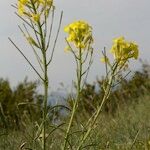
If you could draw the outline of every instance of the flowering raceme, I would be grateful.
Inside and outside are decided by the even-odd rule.
[[[48,17],[49,11],[52,6],[53,6],[53,0],[18,0],[18,12],[21,17],[25,16],[27,17],[36,23],[40,20],[41,16],[46,14],[46,17]]]
[[[110,51],[111,51],[111,52],[114,56],[114,58],[118,61],[119,61],[120,64],[125,63],[127,60],[128,62],[128,59],[132,58],[137,59],[139,54],[138,46],[137,44],[133,42],[129,42],[124,39],[124,37],[120,37],[113,40],[113,45]]]
[[[74,22],[70,24],[64,28],[64,31],[68,33],[69,35],[67,39],[67,41],[73,43],[75,47],[81,49],[85,49],[89,43],[90,40],[92,43],[93,38],[92,37],[92,27],[87,23],[83,21],[77,21],[75,22]]]

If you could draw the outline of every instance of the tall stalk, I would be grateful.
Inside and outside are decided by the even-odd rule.
[[[49,84],[48,80],[47,69],[46,57],[44,57],[44,61],[45,59],[44,64],[44,84],[43,82],[44,86],[44,99],[43,114],[43,127],[42,136],[42,140],[43,150],[47,149],[46,148],[46,122],[47,108],[48,94],[48,88]]]
[[[77,148],[77,150],[80,150],[85,141],[89,136],[89,135],[91,132],[96,121],[100,114],[102,110],[103,106],[108,98],[110,94],[110,92],[112,85],[113,79],[113,75],[110,79],[108,84],[107,85],[105,93],[101,103],[96,112],[92,118],[90,118],[90,122],[87,124],[89,125],[87,130],[85,134],[85,136],[84,134]]]
[[[40,22],[38,22],[38,27],[40,35],[41,42],[42,48],[43,61],[44,75],[43,86],[44,84],[44,94],[43,109],[43,122],[42,137],[42,146],[43,150],[47,149],[46,148],[46,122],[47,108],[48,94],[48,90],[49,84],[47,70],[48,72],[47,64],[47,60],[46,55],[47,57],[46,52],[46,48],[45,41],[43,33]]]
[[[43,124],[42,139],[42,146],[43,150],[47,149],[46,148],[46,123],[47,109],[48,94],[48,90],[49,84],[47,70],[48,72],[47,63],[46,55],[46,51],[47,50],[43,49],[43,59],[44,73],[44,79],[43,83],[44,87],[44,95],[43,110]]]
[[[69,125],[68,125],[66,133],[65,138],[63,149],[64,150],[66,149],[67,143],[69,136],[70,130],[72,125],[76,110],[77,110],[78,105],[78,101],[80,101],[81,84],[82,78],[82,69],[83,71],[82,66],[82,56],[81,47],[79,50],[79,60],[77,66],[76,72],[77,76],[77,94],[73,107],[71,115],[69,122]]]
[[[70,143],[69,137],[70,135],[70,131],[73,124],[74,119],[76,111],[78,107],[81,96],[81,92],[84,86],[90,67],[92,63],[93,49],[91,46],[91,45],[93,41],[92,32],[92,28],[86,22],[82,21],[76,21],[66,26],[64,30],[69,34],[68,38],[66,38],[67,46],[68,44],[67,48],[73,55],[75,59],[76,65],[76,73],[77,79],[76,84],[77,88],[76,97],[75,101],[73,102],[73,106],[71,114],[68,125],[66,130],[65,137],[63,145],[63,150],[64,150],[69,147],[67,147],[68,143]],[[73,44],[75,46],[72,48]]]

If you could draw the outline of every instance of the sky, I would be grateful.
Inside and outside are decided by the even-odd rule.
[[[88,22],[93,28],[94,44],[94,61],[89,74],[88,82],[92,82],[96,80],[96,77],[100,78],[104,73],[104,65],[100,62],[101,52],[105,46],[108,51],[111,47],[112,43],[112,39],[120,36],[124,36],[128,40],[135,41],[139,45],[140,53],[140,58],[149,62],[150,50],[150,10],[149,8],[150,4],[150,0],[55,0],[54,2],[56,7],[55,20],[55,26],[57,27],[58,22],[61,11],[63,11],[63,19],[60,33],[55,52],[53,61],[49,69],[50,88],[54,90],[60,87],[60,83],[64,83],[65,87],[70,88],[74,79],[75,81],[75,65],[74,60],[71,53],[65,53],[64,50],[66,44],[64,39],[66,35],[63,30],[64,26],[74,21],[80,20],[84,20]],[[0,0],[0,66],[0,77],[9,79],[12,86],[16,86],[19,82],[23,81],[26,76],[28,76],[29,80],[37,80],[38,78],[34,72],[19,53],[8,40],[8,37],[11,37],[16,44],[23,49],[23,51],[30,60],[34,63],[35,59],[33,54],[30,48],[26,44],[18,28],[18,25],[21,25],[21,22],[14,13],[15,9],[10,4],[15,4],[18,0]],[[133,60],[130,66],[133,71],[140,68],[140,64],[139,61],[135,61]]]

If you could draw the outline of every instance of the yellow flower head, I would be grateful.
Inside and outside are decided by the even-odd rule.
[[[92,37],[92,27],[87,23],[83,21],[77,21],[75,22],[74,22],[70,24],[64,28],[64,31],[68,33],[69,35],[67,39],[68,42],[72,42],[75,46],[77,48],[78,48],[82,49],[86,47],[89,41],[91,41]]]
[[[47,18],[48,16],[48,15],[52,6],[53,6],[53,0],[18,0],[18,12],[20,16],[21,16],[25,15],[23,16],[28,18],[32,17],[30,18],[35,22],[36,22],[41,18],[39,17],[43,15],[44,16],[43,19],[45,16],[45,14]]]
[[[133,58],[137,59],[139,54],[138,46],[137,44],[133,42],[129,42],[124,39],[124,37],[120,37],[113,40],[113,45],[111,49],[111,53],[113,54],[115,59],[119,61],[121,63],[123,63],[127,61],[128,59]]]

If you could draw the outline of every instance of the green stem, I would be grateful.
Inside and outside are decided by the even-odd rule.
[[[110,85],[107,89],[105,94],[99,107],[90,125],[90,126],[86,132],[86,133],[83,137],[77,149],[78,150],[82,149],[81,148],[81,147],[85,141],[88,137],[93,128],[94,125],[101,111],[104,104],[108,98],[110,91]]]
[[[65,150],[67,146],[67,142],[69,137],[70,130],[72,125],[76,110],[78,106],[78,102],[80,99],[81,86],[82,74],[82,53],[80,48],[79,51],[79,57],[77,69],[77,96],[75,102],[73,106],[73,108],[70,120],[69,121],[69,125],[68,125],[66,133],[65,138],[63,149],[64,150]]]
[[[84,136],[82,137],[81,142],[80,141],[78,148],[77,146],[77,150],[80,150],[85,141],[88,137],[92,130],[94,125],[95,125],[96,121],[100,114],[102,110],[103,106],[107,100],[110,94],[111,89],[114,78],[114,75],[117,68],[118,64],[115,65],[109,80],[108,84],[107,84],[105,93],[101,103],[96,112],[94,116],[93,115],[91,119],[90,117],[90,122],[88,124],[89,126]]]
[[[48,82],[48,78],[47,69],[48,71],[47,65],[46,52],[45,45],[46,47],[45,40],[43,34],[42,28],[41,27],[40,22],[38,22],[38,26],[40,34],[41,43],[42,47],[43,60],[44,72],[44,83],[43,81],[44,87],[44,100],[43,105],[44,103],[43,112],[43,124],[42,139],[42,146],[43,150],[46,150],[46,122],[47,108],[48,92],[48,88],[49,84]]]
[[[44,87],[44,100],[43,115],[43,124],[42,139],[42,146],[43,150],[46,150],[46,121],[47,111],[47,107],[48,93],[48,82],[47,67],[46,57],[47,56],[43,55],[44,63],[44,83],[43,81]]]
[[[46,122],[47,108],[48,92],[48,85],[49,87],[48,81],[47,66],[46,51],[46,45],[44,36],[40,21],[38,21],[37,24],[40,35],[41,45],[41,50],[43,57],[43,61],[44,75],[44,79],[43,83],[44,87],[44,95],[43,110],[43,122],[42,137],[42,149],[45,150],[46,150]],[[36,15],[37,13],[34,3],[32,2],[33,9],[35,13]]]

